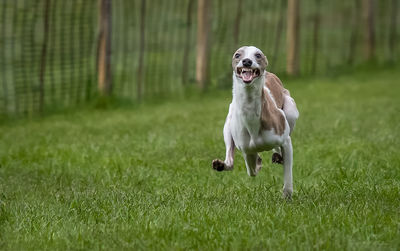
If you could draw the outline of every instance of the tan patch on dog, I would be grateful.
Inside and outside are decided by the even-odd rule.
[[[283,114],[276,108],[273,102],[269,96],[266,89],[263,89],[262,96],[262,105],[261,124],[261,128],[265,130],[270,130],[273,128],[278,135],[282,135],[284,131],[285,127],[285,118]]]
[[[278,135],[282,135],[285,129],[285,118],[283,114],[277,109],[283,109],[283,101],[284,103],[283,95],[287,93],[288,95],[288,90],[284,89],[282,83],[276,75],[268,72],[266,78],[266,86],[270,91],[272,96],[275,101],[275,105],[267,90],[263,87],[262,98],[262,104],[261,125],[262,129],[266,130],[270,130],[273,128]]]
[[[266,74],[266,81],[265,85],[270,91],[274,99],[276,104],[279,109],[283,109],[284,99],[284,95],[290,95],[288,91],[284,88],[282,83],[278,77],[275,74],[268,72]]]
[[[240,48],[233,54],[232,61],[232,67],[235,72],[235,69],[237,65],[240,61],[242,59],[243,59],[245,53],[244,52],[244,48],[246,47],[242,47]],[[241,55],[237,58],[235,58],[236,53]]]

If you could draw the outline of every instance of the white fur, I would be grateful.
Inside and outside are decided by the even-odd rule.
[[[290,197],[293,191],[292,172],[292,147],[290,134],[294,127],[296,119],[298,118],[298,112],[293,99],[287,95],[284,100],[284,109],[282,110],[277,107],[274,99],[269,89],[265,85],[266,72],[262,71],[262,75],[255,79],[249,84],[244,83],[241,78],[237,77],[234,70],[233,75],[233,97],[224,127],[223,133],[226,147],[225,170],[229,170],[233,169],[234,155],[235,147],[241,151],[245,160],[248,175],[255,176],[261,168],[261,159],[258,155],[259,152],[275,149],[277,152],[281,152],[284,162],[284,184],[283,193],[285,197]],[[275,108],[279,110],[285,117],[284,131],[282,135],[277,134],[274,130],[262,130],[260,133],[261,124],[262,94],[263,88],[266,88],[269,98],[273,101]],[[255,57],[255,53],[261,51],[253,46],[244,48],[245,55],[243,59],[248,58],[252,60],[252,68],[259,68]],[[237,67],[243,67],[242,60],[237,65]]]

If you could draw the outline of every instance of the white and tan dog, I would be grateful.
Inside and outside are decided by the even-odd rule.
[[[239,149],[243,154],[245,161],[248,175],[255,176],[261,168],[262,164],[258,153],[263,151],[274,150],[272,161],[283,164],[284,168],[284,178],[283,195],[290,198],[293,191],[292,172],[293,156],[291,139],[290,135],[293,130],[299,115],[296,105],[288,90],[283,87],[282,83],[276,75],[265,70],[268,63],[267,59],[261,50],[253,46],[245,46],[238,49],[234,54],[232,59],[233,75],[233,97],[226,120],[223,131],[224,139],[226,147],[226,156],[225,161],[217,159],[212,162],[213,168],[218,171],[225,171],[233,169],[234,156],[235,147]]]

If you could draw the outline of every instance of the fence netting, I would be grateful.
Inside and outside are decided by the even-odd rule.
[[[97,60],[99,5],[98,0],[0,0],[0,115],[28,115],[87,102],[97,95]],[[135,101],[141,99],[168,96],[179,92],[195,82],[197,7],[197,0],[112,0],[111,12],[112,16],[111,46],[112,88],[113,95]],[[286,26],[287,0],[214,0],[212,4],[210,86],[229,86],[231,75],[230,60],[235,49],[242,45],[255,45],[264,51],[269,61],[268,71],[284,73],[286,68]],[[364,0],[334,1],[321,0],[302,0],[300,8],[300,74],[323,73],[335,68],[363,63],[366,59],[364,44],[365,36],[364,13],[361,7]],[[383,63],[397,60],[399,56],[397,41],[399,31],[398,0],[374,1],[374,39],[375,49],[374,60]],[[140,61],[140,52],[144,56]]]

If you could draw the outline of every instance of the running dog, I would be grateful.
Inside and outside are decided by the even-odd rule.
[[[256,176],[262,166],[262,160],[258,154],[260,152],[273,150],[272,162],[283,164],[284,172],[284,177],[283,196],[290,199],[293,191],[292,169],[293,159],[292,145],[290,136],[294,128],[299,115],[294,99],[290,95],[289,91],[284,88],[282,83],[278,77],[274,74],[266,71],[268,60],[261,50],[253,46],[243,46],[235,52],[232,59],[233,77],[233,96],[232,100],[223,130],[224,140],[226,147],[226,156],[224,161],[217,159],[213,160],[212,165],[214,170],[221,171],[225,171],[232,170],[234,165],[234,156],[235,148],[239,149],[243,154],[247,170],[248,176]]]

